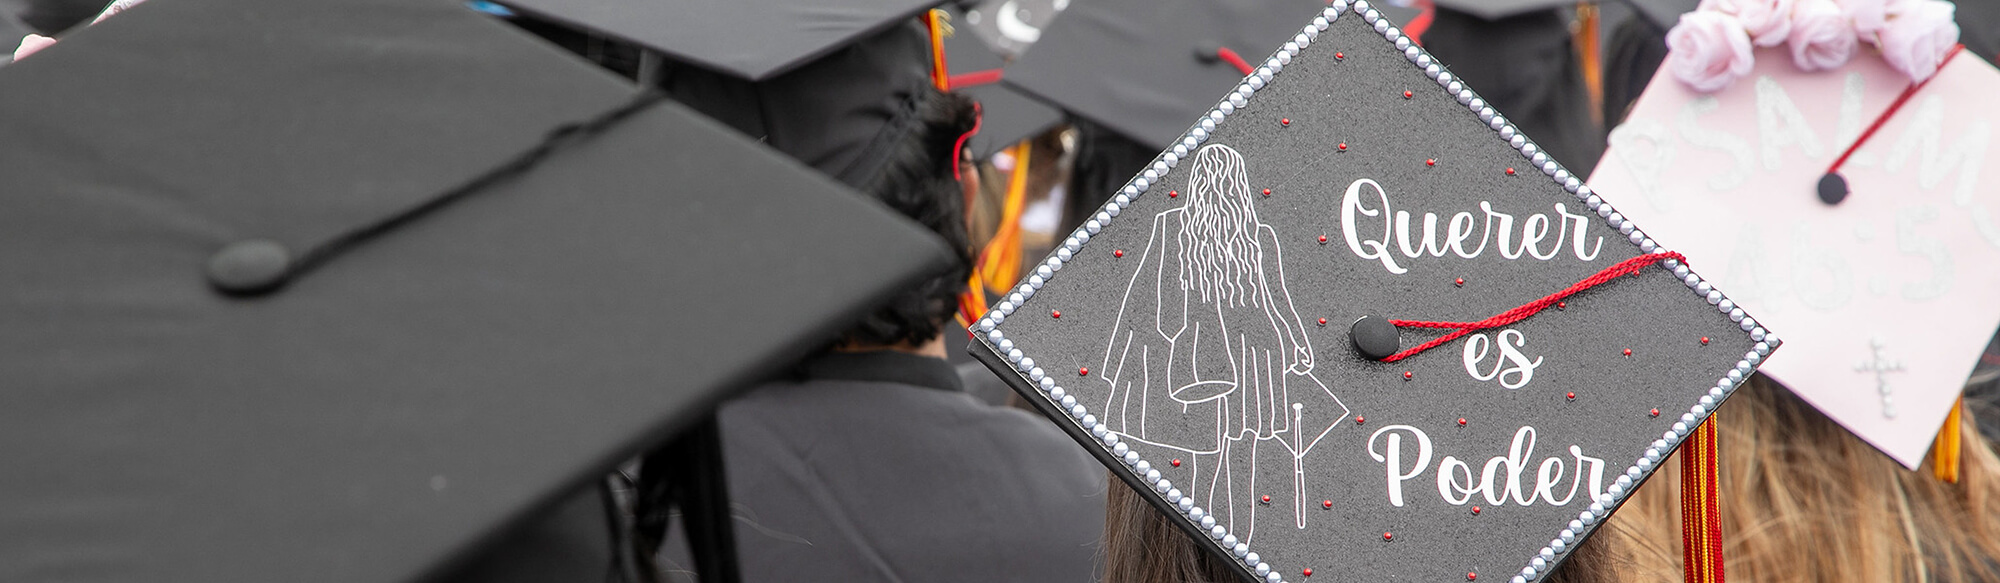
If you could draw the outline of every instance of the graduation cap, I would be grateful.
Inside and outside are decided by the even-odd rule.
[[[1017,57],[1039,40],[1043,29],[1075,0],[983,0],[964,3],[962,23],[975,36],[1008,58]]]
[[[681,106],[640,90],[458,2],[393,0],[177,0],[144,4],[0,71],[0,126],[9,136],[0,165],[8,259],[0,262],[8,405],[0,410],[0,449],[10,468],[0,479],[0,579],[87,581],[264,581],[273,577],[327,581],[410,581],[442,572],[520,519],[687,425],[713,403],[824,342],[891,293],[948,265],[950,252],[923,228]]]
[[[1672,53],[1610,139],[1610,148],[1590,181],[1598,191],[1634,201],[1621,209],[1693,255],[1715,262],[1717,282],[1739,292],[1736,304],[1757,311],[1792,338],[1787,357],[1764,370],[1842,425],[1908,467],[1917,468],[2000,322],[2000,269],[2000,174],[2000,149],[1989,107],[2000,81],[1993,66],[1957,50],[1927,82],[1915,83],[1864,44],[1836,69],[1801,71],[1785,46],[1755,49],[1753,67],[1721,91],[1699,92],[1675,76]]]
[[[1337,1],[1315,15],[1202,115],[975,325],[971,351],[1192,537],[1255,580],[1540,580],[1557,567],[1776,347],[1779,339],[1741,310],[1709,301],[1727,299],[1679,255],[1628,220],[1369,5]]]
[[[965,25],[971,13],[961,13],[953,9],[956,32],[946,37],[943,43],[948,65],[948,89],[972,97],[981,107],[980,129],[965,145],[975,157],[983,159],[991,156],[999,150],[1041,133],[1062,122],[1062,112],[1001,82],[1006,70],[1006,57],[980,37],[968,32]]]
[[[1226,90],[1246,74],[1247,60],[1285,39],[1302,19],[1308,19],[1326,4],[1320,0],[1231,1],[1187,0],[1073,0],[1063,12],[1042,30],[1039,40],[1008,69],[1005,82],[1075,114],[1108,127],[1154,149],[1169,147],[1190,120],[1203,112],[1209,96]]]
[[[1586,173],[1602,152],[1603,133],[1590,113],[1592,103],[1576,44],[1572,41],[1571,18],[1560,9],[1578,5],[1572,0],[1446,0],[1436,2],[1436,10],[1423,27],[1423,48],[1440,59],[1454,64],[1466,83],[1479,87],[1495,109],[1509,116],[1524,131],[1537,137],[1546,152],[1567,166]],[[1414,20],[1406,29],[1418,27]]]

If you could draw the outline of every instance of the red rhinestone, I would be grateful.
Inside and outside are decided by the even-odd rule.
[[[1408,90],[1403,93],[1404,98],[1408,99],[1413,97],[1413,92]]]
[[[1305,568],[1302,572],[1303,576],[1307,577],[1311,576],[1313,572],[1311,568]]]
[[[1466,426],[1468,421],[1464,418],[1457,418],[1457,422],[1459,426]]]
[[[1393,535],[1389,532],[1385,532],[1382,537],[1384,541],[1389,541],[1393,539]]]
[[[1281,120],[1281,125],[1286,126],[1290,125],[1290,121],[1288,118],[1284,118],[1282,119]]]
[[[1322,504],[1323,508],[1328,509],[1332,509],[1333,503],[1329,500],[1324,500]]]
[[[1358,416],[1354,419],[1357,424],[1361,424],[1365,423],[1365,418],[1362,416]]]
[[[1328,323],[1327,319],[1322,317],[1318,319],[1318,323],[1320,326],[1324,326]]]
[[[1344,151],[1347,149],[1347,145],[1343,142],[1337,145],[1337,149],[1340,151]]]
[[[1262,194],[1265,196],[1269,196],[1271,194],[1271,190],[1267,188],[1262,190]]]
[[[1463,286],[1465,284],[1465,280],[1462,278],[1456,278],[1455,281],[1455,285],[1459,286]]]
[[[1407,380],[1413,379],[1413,371],[1405,371],[1402,376]]]
[[[1174,198],[1178,196],[1178,192],[1175,190],[1169,190],[1171,191],[1167,194],[1170,198]]]
[[[1467,581],[1477,580],[1477,575],[1473,572],[1468,572],[1467,577]]]
[[[1261,502],[1268,505],[1271,501],[1270,495],[1263,495],[1261,498]]]
[[[1652,417],[1659,417],[1660,413],[1659,409],[1655,408],[1650,410],[1649,415]]]
[[[1336,52],[1334,56],[1338,60],[1344,59],[1344,53],[1342,52]]]
[[[1121,248],[1120,250],[1114,250],[1114,258],[1121,258],[1124,254]]]
[[[1053,318],[1059,319],[1062,315],[1059,310],[1052,310],[1051,314]]]
[[[1480,514],[1482,510],[1480,506],[1475,505],[1472,509],[1472,514],[1476,515]]]
[[[1505,170],[1506,175],[1512,176],[1516,174],[1515,168],[1510,167]]]
[[[1558,309],[1566,309],[1566,302],[1562,301],[1559,301],[1557,305]]]
[[[1177,458],[1170,460],[1170,464],[1174,467],[1179,467],[1181,464],[1181,460]]]
[[[1318,237],[1318,242],[1322,244],[1327,243],[1327,238],[1324,234]]]
[[[1703,345],[1708,345],[1710,342],[1710,338],[1705,336],[1700,338],[1700,343]]]
[[[1087,376],[1089,373],[1089,369],[1086,367],[1081,367],[1079,370],[1079,376]]]
[[[1576,394],[1573,392],[1567,392],[1566,395],[1567,399],[1572,400],[1576,399]]]
[[[1436,164],[1436,160],[1434,159],[1427,159],[1426,162],[1427,166],[1435,166]]]
[[[1632,355],[1632,350],[1628,348],[1623,350],[1623,355],[1628,357]]]

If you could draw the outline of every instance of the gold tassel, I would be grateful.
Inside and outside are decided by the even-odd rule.
[[[1581,68],[1590,104],[1590,111],[1593,122],[1602,123],[1603,79],[1599,41],[1600,16],[1598,7],[1594,2],[1586,1],[1577,3],[1576,12],[1578,23],[1573,38],[1579,54]]]
[[[1000,220],[993,236],[988,242],[979,259],[975,282],[982,281],[987,288],[998,290],[1007,289],[1014,285],[1020,277],[1021,259],[1019,219],[1025,204],[1025,192],[1029,178],[1029,164],[1032,151],[1031,142],[1024,141],[1009,149],[1014,165],[1011,171]]]
[[[928,30],[930,39],[932,63],[931,79],[935,87],[941,91],[949,91],[949,70],[944,49],[944,39],[953,34],[949,22],[949,13],[940,9],[933,9],[924,13],[922,19]]]
[[[1951,408],[1939,433],[1933,444],[1933,468],[1935,477],[1939,480],[1948,483],[1955,484],[1959,482],[1960,455],[1962,423],[1963,397],[1960,397]]]

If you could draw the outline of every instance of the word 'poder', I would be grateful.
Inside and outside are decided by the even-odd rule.
[[[1603,239],[1600,235],[1586,253],[1585,233],[1589,220],[1586,216],[1567,213],[1564,203],[1554,203],[1555,217],[1540,213],[1528,215],[1515,230],[1515,215],[1494,211],[1489,201],[1479,201],[1478,208],[1486,216],[1477,240],[1478,246],[1468,251],[1464,245],[1472,239],[1475,216],[1469,212],[1458,212],[1449,219],[1444,238],[1440,240],[1438,230],[1439,215],[1429,212],[1423,214],[1421,243],[1416,243],[1411,234],[1411,214],[1407,211],[1392,211],[1388,196],[1379,184],[1370,179],[1358,179],[1347,187],[1341,206],[1341,224],[1346,245],[1359,258],[1379,261],[1392,274],[1407,273],[1407,269],[1397,263],[1396,251],[1409,260],[1425,256],[1442,257],[1448,252],[1467,259],[1480,257],[1491,239],[1502,257],[1512,260],[1526,255],[1538,260],[1549,260],[1561,253],[1564,239],[1571,240],[1572,253],[1580,260],[1589,261],[1597,258]],[[1364,237],[1360,217],[1381,217],[1378,231],[1373,231],[1375,220],[1366,226],[1375,234]],[[1363,201],[1363,187],[1370,189],[1379,208],[1369,208]],[[1553,240],[1547,239],[1552,223],[1557,231]],[[1542,244],[1546,239],[1548,243],[1545,253]]]
[[[1585,493],[1585,503],[1601,498],[1605,465],[1603,460],[1583,455],[1577,445],[1568,446],[1568,451],[1575,463],[1567,492],[1559,498],[1554,493],[1565,476],[1565,463],[1560,457],[1549,457],[1542,460],[1534,472],[1532,489],[1525,487],[1522,481],[1523,473],[1530,467],[1537,431],[1531,426],[1523,426],[1516,432],[1506,455],[1493,457],[1485,462],[1476,483],[1469,465],[1448,455],[1438,462],[1436,483],[1438,492],[1445,502],[1454,505],[1468,504],[1475,494],[1482,495],[1488,505],[1499,506],[1510,500],[1522,506],[1531,505],[1538,499],[1555,506],[1568,505],[1576,496],[1578,486],[1584,482],[1585,466],[1589,466],[1588,489]],[[1418,477],[1430,467],[1433,449],[1431,440],[1424,431],[1408,425],[1389,425],[1378,430],[1368,439],[1367,450],[1374,460],[1384,464],[1388,499],[1394,507],[1404,506],[1403,482]],[[1417,444],[1416,460],[1405,467],[1402,433],[1408,433]],[[1378,452],[1376,444],[1386,433],[1386,448]]]

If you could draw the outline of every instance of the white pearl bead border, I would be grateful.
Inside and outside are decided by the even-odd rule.
[[[1063,411],[1145,484],[1251,572],[1268,583],[1283,583],[1283,576],[1176,487],[1110,431],[999,331],[998,327],[1040,289],[1096,235],[1211,136],[1218,125],[1271,83],[1277,74],[1350,8],[1400,51],[1414,65],[1467,108],[1530,163],[1579,200],[1646,254],[1666,250],[1518,131],[1515,127],[1363,0],[1334,0],[1318,17],[1286,43],[1195,124],[1175,144],[1124,186],[1105,206],[1068,237],[1030,276],[971,328],[976,337],[982,337],[1057,408]],[[1682,262],[1667,259],[1659,264],[1674,273],[1689,289],[1727,316],[1755,341],[1754,347],[1633,463],[1602,495],[1570,522],[1511,579],[1511,583],[1528,583],[1548,573],[1558,560],[1630,494],[1639,480],[1664,459],[1783,342]]]

